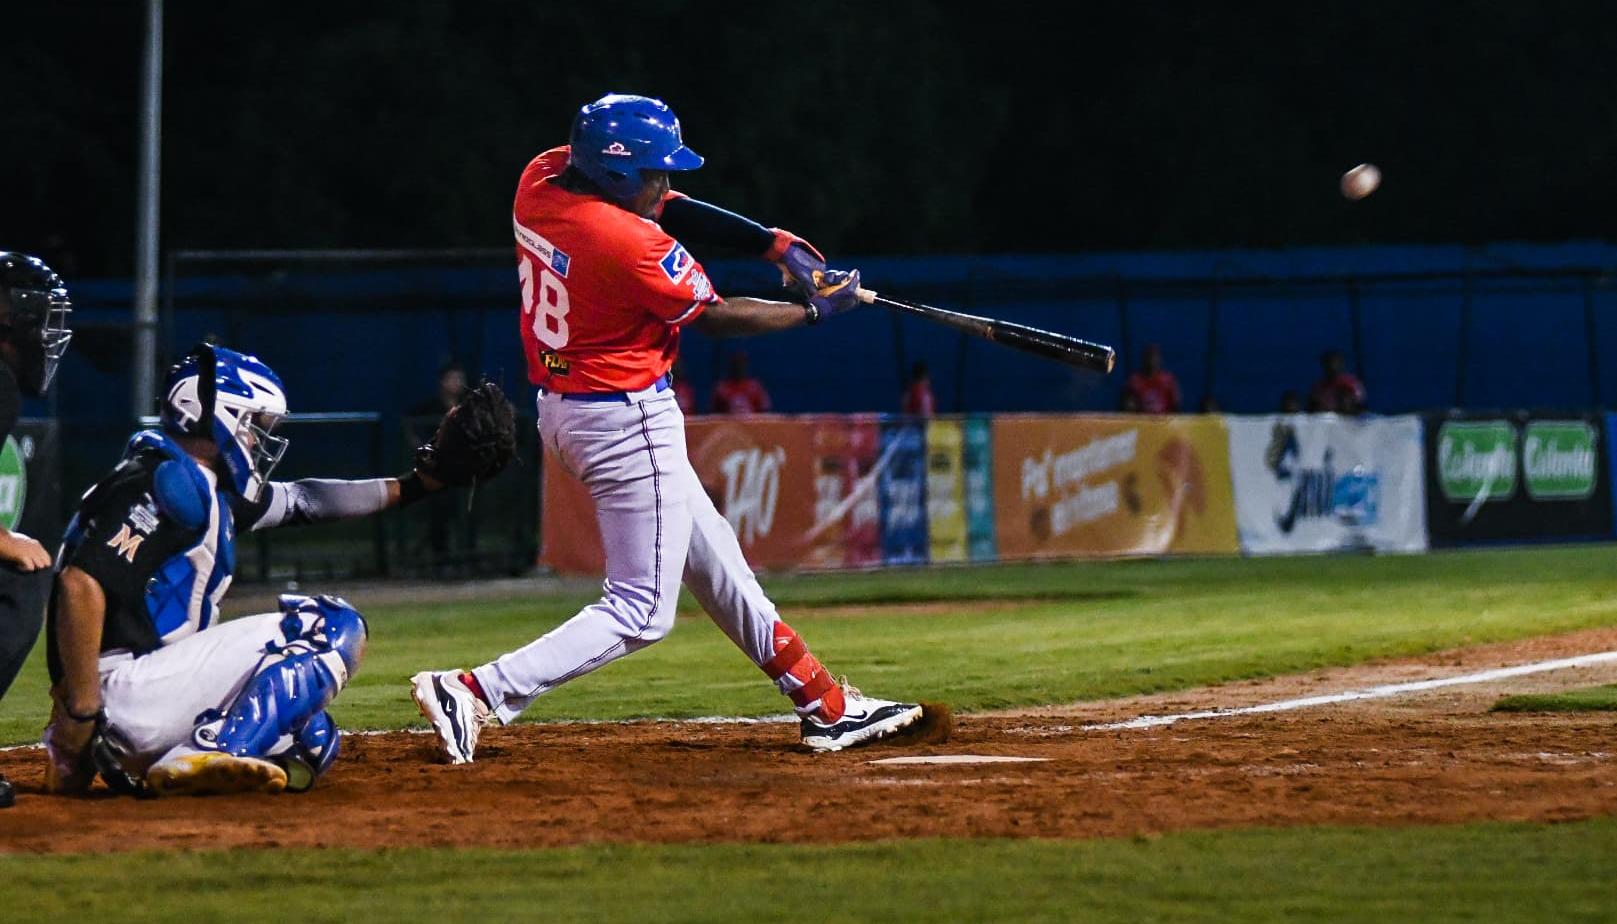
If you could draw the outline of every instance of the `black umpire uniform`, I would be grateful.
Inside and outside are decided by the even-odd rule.
[[[0,446],[11,433],[19,419],[22,398],[43,396],[71,337],[67,324],[71,308],[63,282],[41,259],[25,255],[0,250]],[[5,696],[33,646],[41,630],[51,574],[49,555],[32,539],[0,528],[0,699]],[[0,807],[10,806],[15,798],[10,784],[0,777]]]

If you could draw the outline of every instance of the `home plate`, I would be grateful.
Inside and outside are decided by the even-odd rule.
[[[960,764],[1020,763],[1031,762],[1046,762],[1049,758],[957,754],[955,755],[908,756],[872,760],[867,762],[876,765]]]

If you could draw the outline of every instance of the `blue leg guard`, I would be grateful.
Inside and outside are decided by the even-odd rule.
[[[288,777],[287,792],[302,792],[312,787],[316,779],[323,775],[337,759],[340,749],[340,731],[327,711],[317,713],[276,747],[268,756],[285,770]]]
[[[335,759],[338,746],[337,729],[324,710],[360,664],[368,631],[362,616],[345,601],[331,596],[310,597],[290,594],[279,598],[283,617],[280,627],[285,643],[268,643],[263,657],[239,694],[223,713],[203,714],[192,736],[196,746],[240,756],[266,757],[301,751],[301,760],[311,768],[309,783]]]

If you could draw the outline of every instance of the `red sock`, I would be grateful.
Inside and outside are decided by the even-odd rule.
[[[468,671],[462,671],[458,676],[459,681],[470,690],[475,695],[487,705],[492,705],[474,674]]]
[[[816,718],[825,723],[833,723],[841,719],[846,707],[844,692],[828,671],[808,649],[806,644],[785,621],[776,621],[773,639],[774,657],[762,668],[792,700],[800,712],[811,709]]]

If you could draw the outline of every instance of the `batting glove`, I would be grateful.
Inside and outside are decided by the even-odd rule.
[[[817,288],[813,274],[826,271],[826,263],[822,254],[808,242],[787,231],[780,229],[771,229],[774,236],[774,243],[764,257],[774,263],[781,269],[783,286],[797,289],[806,296]]]
[[[858,270],[846,271],[829,270],[813,272],[811,293],[807,300],[808,322],[812,324],[830,316],[850,310],[860,304],[858,296],[860,277]]]

